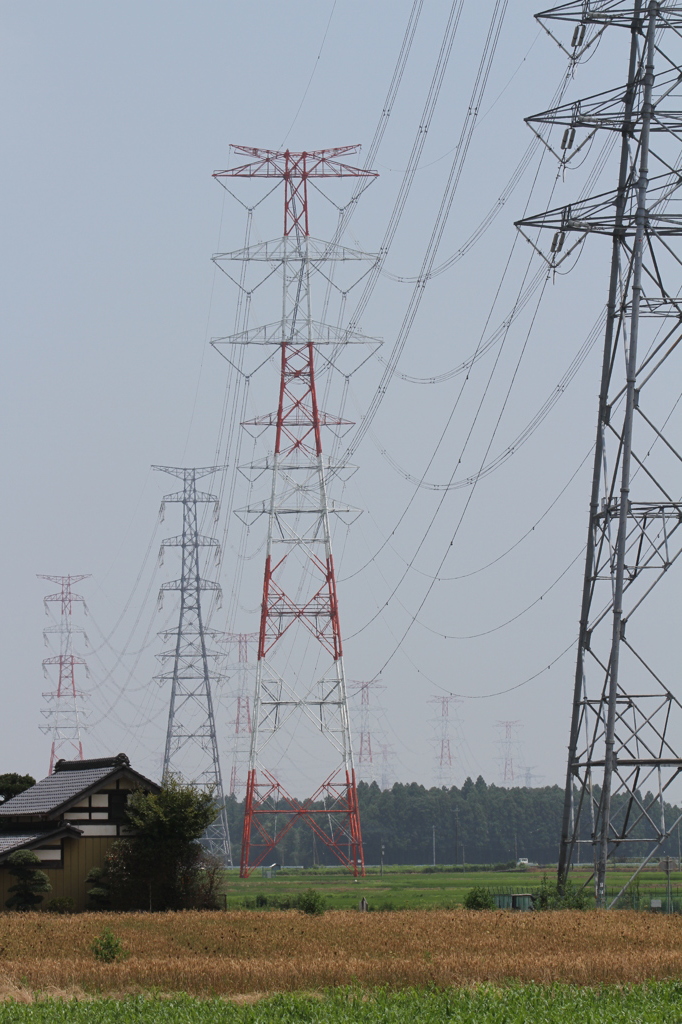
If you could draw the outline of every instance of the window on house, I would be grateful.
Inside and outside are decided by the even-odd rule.
[[[118,790],[109,792],[109,818],[110,822],[118,824],[123,824],[125,820],[125,809],[128,796],[128,791],[124,790]]]

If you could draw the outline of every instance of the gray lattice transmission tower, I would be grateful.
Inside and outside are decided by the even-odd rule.
[[[201,575],[201,549],[213,549],[217,562],[220,549],[218,541],[199,532],[198,504],[212,504],[217,519],[218,500],[215,495],[197,490],[197,480],[212,475],[223,467],[191,468],[156,466],[152,468],[177,477],[182,483],[182,490],[163,496],[162,515],[166,503],[177,502],[183,507],[182,534],[163,540],[160,555],[168,548],[178,548],[181,555],[181,578],[163,584],[159,594],[160,602],[166,592],[179,592],[179,614],[177,627],[159,634],[170,646],[158,656],[166,670],[157,676],[159,683],[171,683],[170,704],[163,762],[163,778],[176,774],[198,786],[212,792],[221,809],[217,819],[203,837],[203,846],[226,863],[232,863],[230,841],[216,731],[212,689],[217,678],[216,663],[224,655],[208,647],[207,640],[213,640],[217,634],[205,628],[202,607],[202,594],[220,595],[220,585]]]
[[[497,759],[500,766],[500,780],[503,785],[511,785],[516,782],[518,784],[521,771],[520,764],[520,743],[518,737],[519,731],[523,724],[519,721],[500,721],[495,725],[499,732],[498,747],[501,753]]]
[[[251,704],[254,686],[254,668],[258,637],[257,633],[224,633],[221,638],[222,645],[227,649],[226,670],[229,675],[230,692],[229,696],[234,710],[234,717],[229,723],[232,760],[228,793],[238,799],[242,799],[245,793],[248,771],[252,723]]]
[[[679,699],[679,664],[675,568],[682,551],[682,455],[672,416],[679,399],[682,349],[682,261],[676,241],[682,234],[680,154],[682,59],[682,6],[675,3],[603,1],[565,3],[537,16],[543,27],[577,60],[605,33],[620,33],[623,46],[623,78],[615,77],[614,88],[535,115],[528,123],[559,132],[552,150],[567,165],[578,151],[582,161],[593,138],[611,133],[620,139],[619,171],[612,190],[520,221],[518,227],[555,268],[593,233],[612,240],[593,473],[558,879],[562,884],[577,853],[590,848],[597,904],[612,907],[681,821],[665,807],[680,790],[670,790],[682,770],[682,706]],[[614,856],[636,860],[625,887],[606,898],[607,866]],[[550,229],[551,244],[540,246],[540,229]]]
[[[375,680],[366,681],[348,680],[347,684],[349,692],[356,702],[359,697],[359,707],[356,713],[357,724],[354,729],[356,740],[355,749],[357,778],[367,782],[377,779],[379,773],[379,751],[382,738],[376,727],[376,714],[379,709],[377,705],[371,705],[371,694],[386,688],[384,684],[379,683]]]
[[[57,645],[58,652],[43,660],[43,670],[47,679],[56,668],[57,680],[56,689],[42,693],[47,705],[40,711],[49,720],[40,730],[52,736],[49,767],[51,775],[55,762],[61,757],[71,760],[83,760],[82,733],[84,726],[81,704],[85,694],[77,688],[76,673],[79,667],[87,671],[86,661],[74,651],[73,634],[79,634],[87,641],[84,628],[72,624],[73,603],[81,603],[85,610],[85,603],[83,597],[73,592],[72,585],[88,578],[88,575],[62,576],[41,575],[37,577],[60,585],[60,591],[43,598],[46,612],[50,603],[57,603],[60,607],[59,623],[44,629],[43,634],[47,646]]]
[[[380,772],[379,785],[382,790],[387,790],[392,787],[396,780],[396,755],[392,746],[383,742],[379,747],[379,760]]]
[[[455,768],[457,759],[452,736],[452,730],[456,717],[451,713],[452,709],[456,710],[462,701],[451,695],[438,695],[430,698],[428,703],[437,705],[440,709],[433,720],[435,731],[435,738],[434,745],[436,753],[435,760],[435,773],[436,781],[439,786],[453,786]]]

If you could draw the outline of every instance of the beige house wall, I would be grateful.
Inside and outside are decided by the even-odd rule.
[[[34,851],[41,860],[40,868],[46,873],[53,889],[46,894],[37,909],[44,909],[51,899],[65,897],[72,898],[75,912],[90,908],[85,879],[92,867],[103,867],[105,855],[113,843],[127,831],[121,823],[121,804],[140,783],[140,776],[123,768],[115,779],[110,779],[87,795],[77,796],[54,819],[46,815],[35,815],[35,819],[44,823],[49,822],[56,828],[70,823],[84,834],[80,837],[66,836],[59,840],[46,839],[43,849],[34,846]],[[0,912],[4,911],[10,888],[17,881],[9,872],[6,863],[0,863]],[[21,825],[21,830],[31,834],[32,817],[27,814]],[[61,845],[61,861],[56,860]],[[114,793],[118,799],[114,805]]]
[[[97,866],[103,866],[106,853],[116,837],[85,837],[80,838],[66,837],[61,840],[63,853],[63,866],[51,866],[46,863],[41,864],[41,870],[45,871],[52,886],[52,891],[46,895],[37,909],[44,909],[51,899],[59,897],[67,897],[73,900],[75,912],[87,909],[89,905],[87,891],[91,886],[85,884],[85,879],[91,868]],[[17,880],[10,873],[5,863],[0,868],[0,910],[5,910],[5,902],[10,894],[8,890]]]

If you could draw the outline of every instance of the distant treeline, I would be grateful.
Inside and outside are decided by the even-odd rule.
[[[505,863],[521,857],[543,864],[557,862],[564,794],[559,786],[506,788],[487,783],[480,776],[475,782],[468,778],[461,788],[427,788],[416,783],[394,785],[391,789],[382,791],[376,783],[359,783],[358,791],[366,863],[379,864],[383,842],[385,864],[431,864],[433,857],[433,829],[435,825],[436,861],[439,865]],[[282,864],[310,866],[336,863],[335,858],[307,827],[295,827],[282,841],[273,859]],[[227,802],[234,858],[238,863],[243,820],[243,804],[232,798]],[[676,831],[662,853],[678,857],[678,837]],[[612,819],[616,825],[624,808],[616,795],[612,802]],[[622,851],[622,857],[641,855],[645,847],[635,843]],[[678,809],[664,803],[665,820],[672,823],[678,815]],[[643,821],[637,832],[643,837],[648,833]],[[589,848],[583,847],[583,860],[590,860]],[[660,807],[652,817],[660,821]]]

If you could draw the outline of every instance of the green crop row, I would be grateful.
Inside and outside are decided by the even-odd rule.
[[[242,1005],[221,1000],[197,1000],[189,997],[82,1000],[39,1000],[30,1004],[12,1002],[0,1004],[1,1024],[392,1024],[577,1024],[633,1024],[675,1024],[682,1019],[682,983],[666,982],[634,986],[592,988],[562,985],[544,986],[536,985],[484,986],[446,990],[412,989],[398,992],[386,990],[337,989],[322,995],[281,995]]]

